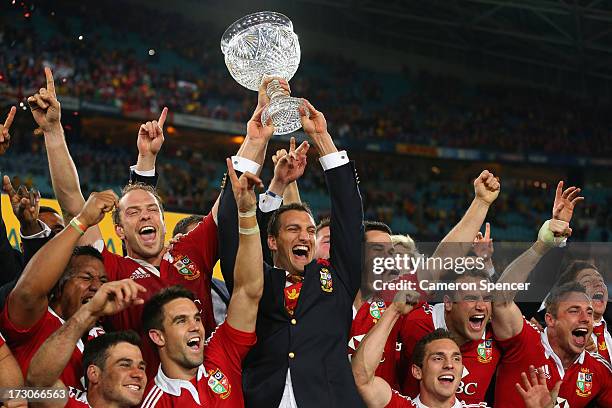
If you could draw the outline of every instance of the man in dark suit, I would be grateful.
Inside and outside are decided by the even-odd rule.
[[[307,206],[300,204],[284,205],[271,214],[266,245],[272,252],[273,265],[264,265],[264,290],[257,319],[257,344],[247,356],[243,366],[243,388],[247,407],[330,407],[360,407],[364,405],[356,389],[346,351],[352,317],[352,303],[360,284],[363,212],[355,169],[344,151],[338,152],[328,131],[324,116],[306,101],[301,109],[303,129],[312,140],[319,153],[331,199],[331,248],[329,260],[315,259],[315,222]],[[231,191],[223,190],[219,210],[219,228],[222,271],[230,283],[235,252],[226,248],[233,248],[238,238],[235,204]],[[249,123],[245,142],[237,157],[231,158],[234,163],[246,162],[256,172],[266,146],[274,130],[261,124],[261,105]],[[262,205],[268,191],[260,202],[260,212],[264,209]]]

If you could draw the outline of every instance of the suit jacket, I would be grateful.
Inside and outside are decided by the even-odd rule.
[[[347,347],[352,319],[352,303],[360,285],[363,226],[363,211],[354,165],[349,163],[324,172],[331,198],[331,244],[330,261],[314,260],[305,267],[303,284],[294,316],[287,314],[284,305],[285,271],[264,263],[264,291],[259,307],[257,319],[257,343],[247,356],[243,364],[243,388],[246,407],[277,408],[281,400],[288,368],[290,369],[294,394],[299,408],[365,407],[356,389],[347,353]],[[224,188],[218,213],[235,224],[231,227],[219,221],[220,245],[234,245],[238,239],[236,208],[231,188]],[[225,275],[230,275],[233,269],[223,271],[224,265],[232,265],[236,255],[221,250],[222,270]]]

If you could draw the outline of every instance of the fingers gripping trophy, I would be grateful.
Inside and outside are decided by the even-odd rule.
[[[300,47],[297,35],[293,31],[293,25],[289,18],[282,14],[268,11],[264,11],[245,16],[231,24],[222,36],[221,49],[225,57],[225,62],[231,75],[240,85],[257,92],[265,76],[279,77],[290,80],[298,69],[300,58]],[[275,128],[274,135],[282,135],[296,131],[301,127],[300,114],[298,109],[302,104],[302,99],[290,97],[288,92],[282,88],[278,80],[273,80],[267,85],[266,92],[271,101],[262,113],[262,123],[267,123],[270,118]]]

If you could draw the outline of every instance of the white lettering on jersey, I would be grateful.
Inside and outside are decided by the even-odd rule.
[[[152,276],[151,275],[141,267],[139,267],[135,270],[134,270],[130,277],[132,280],[148,278]]]

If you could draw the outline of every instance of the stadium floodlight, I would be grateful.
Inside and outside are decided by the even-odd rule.
[[[225,63],[232,77],[241,85],[256,92],[266,76],[280,77],[289,81],[298,69],[301,54],[298,38],[293,29],[293,24],[289,18],[281,13],[267,11],[263,11],[242,17],[229,26],[223,35],[221,41],[221,49],[225,57]],[[300,115],[298,109],[302,102],[300,98],[290,97],[277,80],[272,80],[267,87],[266,92],[271,101],[262,113],[262,123],[266,123],[270,117],[275,128],[275,135],[287,134],[297,130],[301,127]]]

